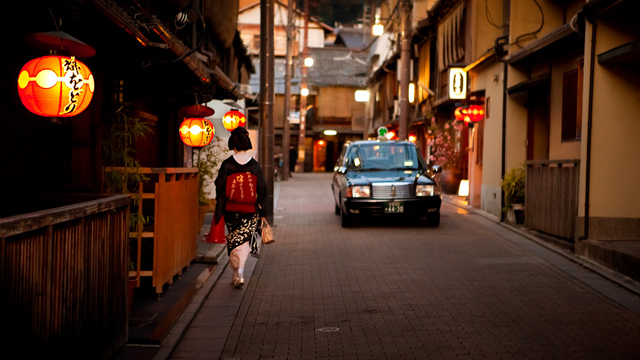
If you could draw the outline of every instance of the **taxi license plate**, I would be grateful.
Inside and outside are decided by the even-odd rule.
[[[403,213],[404,211],[404,203],[402,202],[387,202],[385,203],[384,204],[384,213]]]

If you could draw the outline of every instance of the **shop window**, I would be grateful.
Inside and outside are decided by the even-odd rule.
[[[437,95],[438,98],[443,98],[447,96],[449,92],[448,88],[449,84],[449,71],[450,70],[446,69],[440,73],[440,86],[439,91]]]
[[[578,108],[579,104],[581,105],[578,82],[579,78],[579,70],[573,70],[563,74],[562,114],[562,142],[580,140],[581,119]]]

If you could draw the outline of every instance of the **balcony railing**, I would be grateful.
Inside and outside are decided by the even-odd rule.
[[[528,161],[526,175],[525,224],[528,228],[571,241],[574,241],[578,202],[579,160],[562,160]]]
[[[6,218],[0,219],[0,308],[3,313],[3,327],[8,338],[3,335],[3,340],[22,349],[23,355],[38,351],[49,356],[60,355],[64,358],[108,359],[127,341],[128,321],[127,291],[129,255],[128,234],[129,196],[118,195]],[[23,349],[19,344],[27,344]]]

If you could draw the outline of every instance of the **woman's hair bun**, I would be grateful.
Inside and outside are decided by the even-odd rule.
[[[231,132],[231,135],[228,141],[228,145],[230,150],[237,149],[235,150],[241,151],[248,150],[252,149],[252,146],[248,130],[244,127],[239,126]]]

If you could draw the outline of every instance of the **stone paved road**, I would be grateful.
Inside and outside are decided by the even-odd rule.
[[[377,219],[358,223],[351,229],[341,229],[340,218],[333,213],[329,174],[295,174],[291,181],[282,184],[275,216],[277,243],[265,248],[246,287],[232,295],[238,302],[236,316],[226,317],[229,332],[221,352],[222,359],[640,359],[640,307],[637,297],[600,278],[596,275],[483,217],[444,203],[440,228],[429,228],[411,223]],[[211,358],[219,353],[186,355],[187,346],[181,343],[173,358]],[[231,307],[232,300],[218,299],[216,304]],[[226,279],[215,285],[230,292]]]

